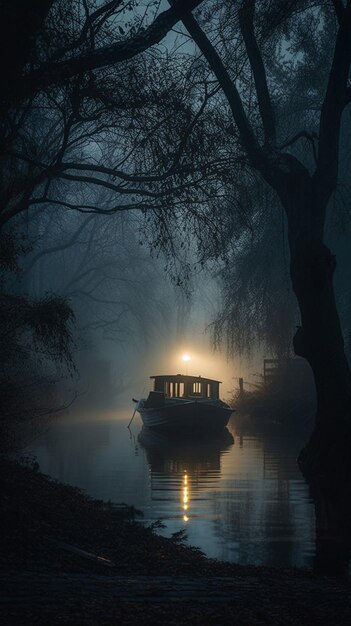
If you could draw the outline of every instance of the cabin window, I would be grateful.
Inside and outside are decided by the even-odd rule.
[[[183,382],[175,382],[165,381],[164,384],[164,391],[165,395],[172,398],[173,397],[184,397],[185,393],[185,387]]]
[[[212,395],[211,390],[212,392],[211,386],[212,385],[208,383],[207,386],[207,392],[206,394],[207,398],[211,398]]]
[[[194,382],[193,385],[193,394],[200,395],[202,395],[202,383],[200,382]]]
[[[177,382],[176,381],[173,385],[174,389],[173,390],[173,396],[171,397],[182,397],[180,396],[184,394],[181,394],[181,383]]]

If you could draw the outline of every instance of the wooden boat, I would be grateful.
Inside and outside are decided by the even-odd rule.
[[[226,426],[233,411],[226,403],[219,399],[219,381],[206,378],[178,374],[174,375],[150,376],[154,381],[154,390],[150,392],[148,398],[139,400],[135,409],[140,413],[144,425],[149,428],[160,432],[187,433],[207,433],[220,430]]]

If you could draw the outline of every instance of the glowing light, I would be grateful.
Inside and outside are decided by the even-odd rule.
[[[191,359],[190,355],[188,354],[183,354],[182,358],[183,362],[189,362]]]
[[[189,496],[188,477],[187,472],[185,471],[183,476],[182,487],[182,508],[185,513],[188,509]],[[186,523],[189,519],[188,517],[184,512],[183,519]]]

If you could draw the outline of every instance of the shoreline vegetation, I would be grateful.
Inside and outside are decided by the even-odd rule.
[[[137,624],[236,624],[241,625],[282,624],[347,624],[351,613],[350,577],[319,577],[307,570],[292,568],[276,569],[267,567],[243,566],[209,559],[197,549],[186,545],[181,532],[168,539],[157,534],[157,525],[146,527],[136,520],[136,510],[131,507],[94,500],[78,489],[55,481],[40,473],[38,465],[34,462],[23,464],[2,456],[0,462],[2,511],[1,534],[1,624],[68,624],[72,625]]]
[[[311,373],[300,363],[300,359],[291,359],[277,369],[267,382],[262,380],[260,384],[250,385],[246,388],[247,384],[243,383],[243,388],[233,390],[230,404],[235,411],[234,416],[236,424],[245,425],[255,424],[276,427],[282,432],[290,431],[291,433],[310,432],[312,431],[316,407],[316,399],[313,390],[313,380],[311,380]]]

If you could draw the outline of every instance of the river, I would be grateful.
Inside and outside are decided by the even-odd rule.
[[[26,451],[35,456],[43,472],[60,481],[78,486],[94,497],[135,506],[143,514],[140,519],[147,525],[161,520],[165,527],[157,530],[168,536],[185,528],[189,544],[197,546],[208,556],[245,564],[280,566],[312,566],[315,548],[315,513],[309,490],[296,464],[296,457],[302,442],[290,436],[277,433],[255,432],[237,425],[237,417],[220,436],[198,441],[170,440],[144,430],[137,414],[129,430],[127,426],[131,416],[131,407],[114,411],[78,409],[50,421],[29,444]]]

